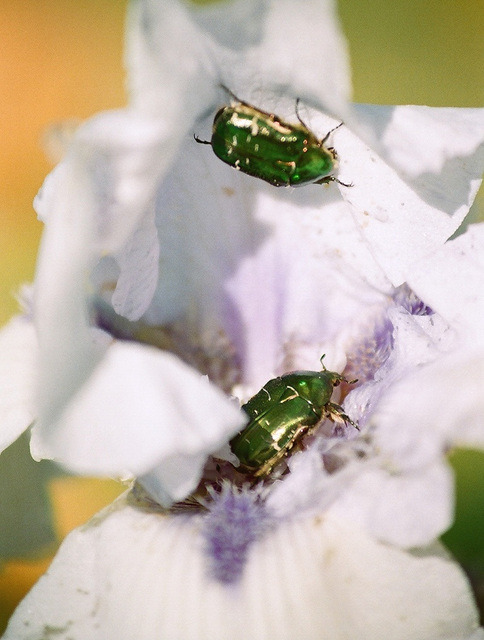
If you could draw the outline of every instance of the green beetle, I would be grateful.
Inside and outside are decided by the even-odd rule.
[[[227,164],[244,173],[261,179],[277,187],[286,186],[303,186],[309,184],[322,184],[334,181],[346,187],[353,186],[340,182],[332,173],[337,167],[338,156],[334,148],[325,146],[331,133],[342,125],[342,123],[330,131],[320,140],[312,133],[301,119],[297,110],[299,100],[296,101],[296,114],[300,124],[287,123],[274,114],[262,111],[239,99],[225,87],[222,87],[230,94],[234,101],[233,105],[220,108],[214,118],[211,141],[205,141],[193,136],[198,143],[211,145],[216,156]]]
[[[334,388],[342,382],[348,382],[342,375],[324,369],[320,372],[310,371],[295,371],[273,379],[266,383],[263,388],[246,403],[241,408],[250,416],[248,425],[230,441],[232,451],[240,461],[239,471],[258,477],[268,476],[272,470],[291,450],[302,437],[313,431],[327,418],[359,428],[344,412],[340,406],[330,401]]]

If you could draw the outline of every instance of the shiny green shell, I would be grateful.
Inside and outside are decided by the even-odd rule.
[[[240,471],[259,477],[267,476],[278,462],[284,458],[301,438],[319,425],[322,420],[328,417],[338,421],[355,425],[339,406],[330,402],[334,387],[345,380],[340,374],[326,370],[320,372],[308,371],[297,371],[272,379],[241,408],[249,417],[249,424],[230,441],[232,451],[240,461]]]
[[[322,184],[335,181],[344,186],[350,186],[339,181],[333,174],[337,166],[337,152],[331,147],[326,146],[326,142],[331,132],[338,128],[342,123],[327,133],[323,139],[318,139],[308,128],[298,115],[296,102],[296,112],[299,122],[295,124],[286,122],[275,114],[263,111],[238,99],[227,87],[221,86],[233,98],[233,104],[219,109],[214,118],[211,141],[204,141],[194,136],[197,142],[211,145],[216,156],[224,162],[242,172],[265,181],[277,187],[286,186],[301,186],[309,184]]]

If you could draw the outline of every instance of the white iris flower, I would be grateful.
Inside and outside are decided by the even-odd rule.
[[[130,5],[127,51],[131,96],[129,108],[97,116],[80,127],[63,161],[47,179],[35,205],[45,225],[31,314],[13,320],[0,337],[5,362],[0,375],[11,391],[0,402],[4,448],[34,421],[31,446],[34,457],[52,458],[78,473],[138,477],[136,489],[66,540],[52,567],[19,608],[4,638],[41,638],[54,628],[61,638],[252,638],[476,640],[482,636],[467,581],[435,540],[452,520],[452,477],[444,458],[448,447],[461,443],[483,446],[479,388],[484,376],[481,353],[473,352],[482,302],[482,264],[474,259],[484,240],[480,225],[446,244],[466,216],[479,186],[483,168],[484,112],[477,109],[433,109],[413,106],[389,107],[350,104],[347,52],[331,0],[241,0],[201,7],[174,0],[138,0]],[[231,462],[214,463],[214,455],[229,458],[226,445],[248,420],[232,396],[244,401],[275,376],[296,369],[317,370],[323,353],[326,366],[360,380],[346,390],[345,409],[361,430],[326,425],[287,461],[289,472],[261,489],[224,474]],[[295,121],[295,101],[299,97],[301,114],[320,139],[343,120],[330,139],[339,156],[338,184],[279,189],[224,165],[207,146],[197,145],[192,134],[208,140],[215,111],[231,100],[224,87],[252,105]],[[169,507],[193,494],[200,482],[213,486],[204,497],[189,498],[180,512]]]

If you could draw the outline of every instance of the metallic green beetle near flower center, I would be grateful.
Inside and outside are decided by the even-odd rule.
[[[211,141],[203,141],[195,136],[197,142],[211,145],[216,156],[226,163],[242,172],[261,179],[275,186],[301,186],[313,183],[320,184],[336,181],[344,186],[350,186],[340,182],[331,174],[337,168],[337,155],[334,149],[325,145],[331,131],[320,141],[307,127],[297,115],[300,124],[292,124],[285,122],[275,115],[258,109],[240,100],[231,94],[236,103],[231,106],[224,106],[215,114]]]
[[[278,462],[289,453],[294,446],[303,436],[316,429],[324,419],[330,418],[338,422],[351,424],[358,429],[356,424],[347,416],[339,405],[330,402],[334,388],[346,379],[338,373],[324,370],[320,372],[306,371],[296,371],[271,380],[242,407],[250,419],[248,425],[230,441],[232,451],[240,461],[240,471],[251,474],[256,477],[267,476]]]

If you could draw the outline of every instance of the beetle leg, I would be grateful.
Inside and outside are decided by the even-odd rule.
[[[320,179],[314,182],[313,184],[319,184],[317,185],[324,184],[328,184],[328,183],[336,181],[336,178],[332,176],[327,176],[325,177]]]
[[[332,182],[336,182],[342,186],[347,187],[352,187],[355,185],[352,183],[344,183],[337,178],[333,176],[327,176],[323,178],[314,182],[313,184],[326,184]]]
[[[329,402],[326,407],[329,416],[333,421],[343,423],[346,425],[349,424],[359,431],[359,427],[343,410],[340,406],[334,403]]]
[[[342,186],[350,188],[354,186],[354,183],[350,183],[348,184],[343,182],[336,178],[335,177],[333,181],[335,181],[336,182]]]
[[[211,141],[206,141],[201,139],[195,134],[193,134],[193,136],[196,142],[202,144],[210,145],[212,144]]]

